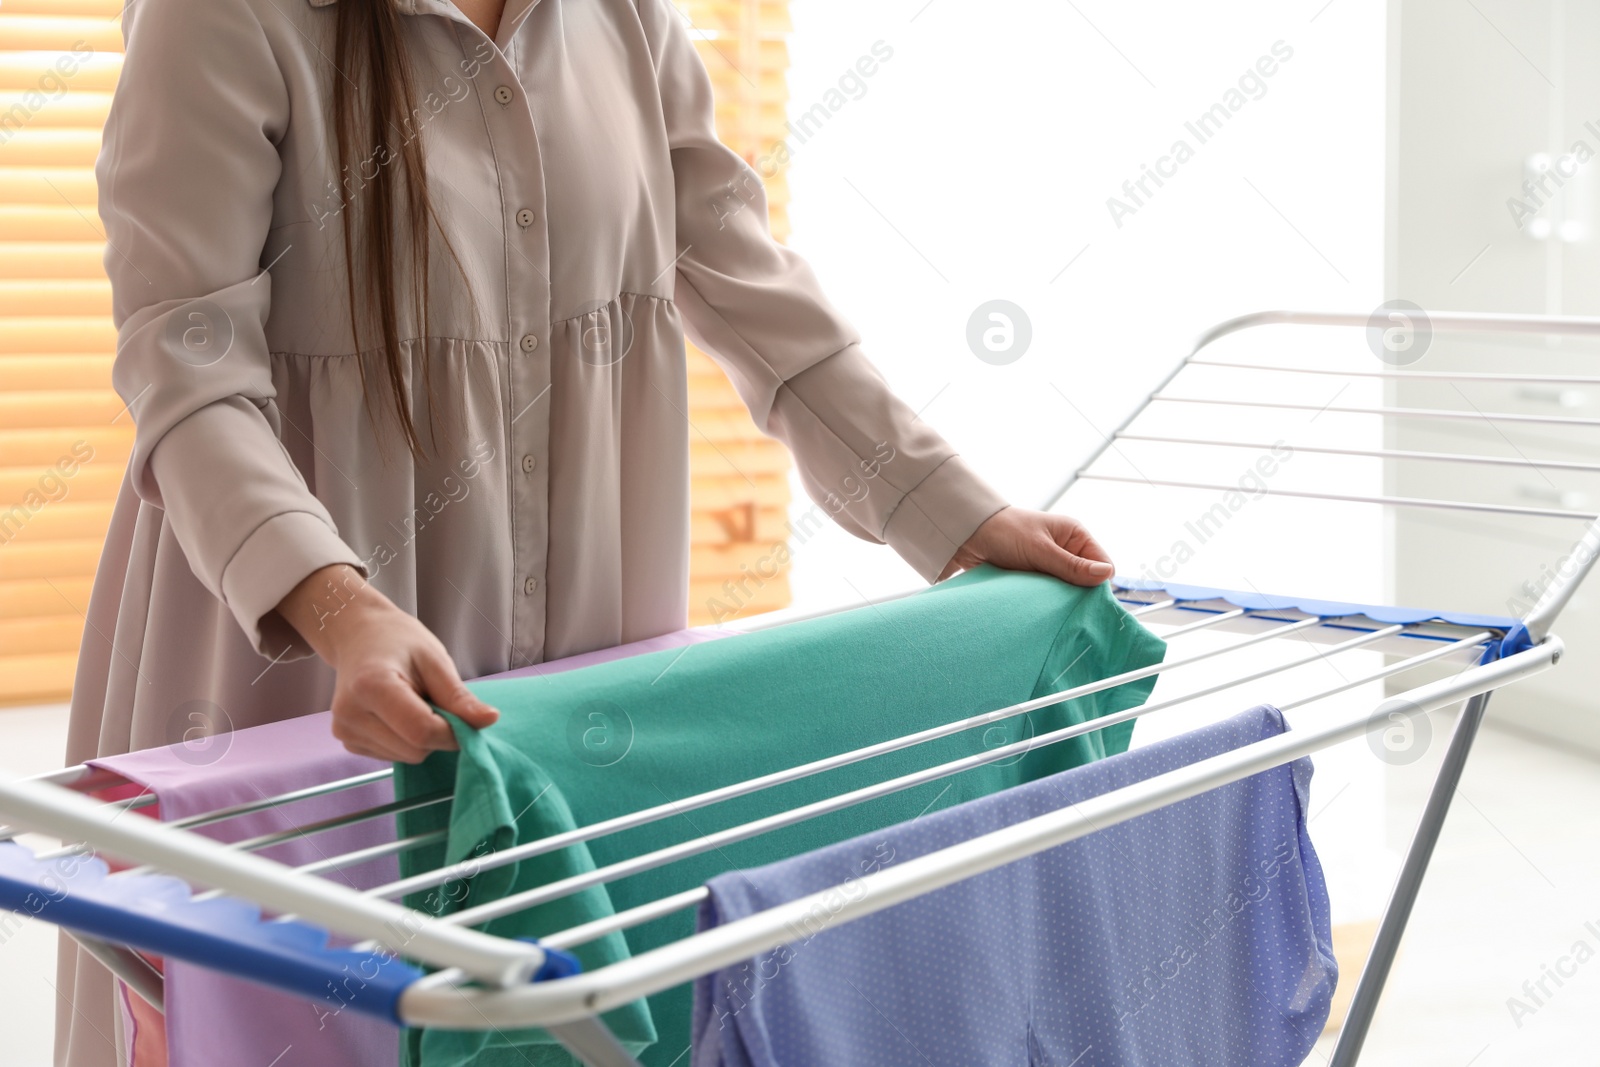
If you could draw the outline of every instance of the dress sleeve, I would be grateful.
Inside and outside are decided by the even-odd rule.
[[[276,146],[289,117],[289,95],[263,28],[248,0],[138,0],[123,14],[126,55],[96,167],[118,339],[112,380],[137,425],[128,478],[142,500],[161,508],[196,577],[227,605],[259,653],[282,660],[309,656],[312,650],[275,610],[284,595],[313,570],[342,561],[365,571],[360,559],[340,537],[328,511],[311,491],[283,446],[265,332],[272,278],[261,266],[281,164]]]
[[[764,188],[752,167],[716,139],[710,79],[671,0],[638,0],[641,20],[650,41],[669,142],[676,189],[677,269],[675,297],[690,337],[726,371],[759,426],[794,452],[806,492],[855,536],[889,544],[927,580],[934,581],[952,556],[984,520],[1006,506],[1006,501],[963,461],[946,441],[896,396],[862,351],[855,331],[827,300],[807,262],[771,237]]]

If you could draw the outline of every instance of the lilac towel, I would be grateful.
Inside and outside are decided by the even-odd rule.
[[[1286,1067],[1302,1063],[1325,1026],[1336,977],[1325,884],[1304,823],[1312,764],[1303,758],[845,924],[832,923],[827,905],[819,905],[789,945],[698,980],[695,991],[693,1067],[1231,1067]],[[700,927],[721,925],[789,900],[839,886],[839,902],[866,891],[861,876],[1283,732],[1278,709],[1263,706],[1217,724],[781,862],[711,879]]]
[[[341,1010],[342,1002],[332,991],[323,1003],[313,1003],[171,959],[165,969],[167,1067],[209,1067],[248,1060],[285,1067],[393,1067],[398,1061],[398,1029],[366,1016]],[[215,737],[90,761],[154,792],[165,822],[391,767],[385,763],[349,754],[331,735],[328,711]],[[387,780],[266,810],[197,829],[208,836],[230,842],[300,826],[390,802],[393,798],[392,781]],[[395,839],[394,819],[385,817],[286,842],[260,853],[294,867]],[[696,628],[494,675],[497,679],[536,676],[717,638],[736,631]],[[369,888],[398,878],[397,861],[391,856],[327,875],[356,888]]]

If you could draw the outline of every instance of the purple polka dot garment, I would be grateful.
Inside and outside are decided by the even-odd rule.
[[[787,945],[696,982],[693,1067],[1244,1067],[1301,1064],[1325,1025],[1336,980],[1326,886],[1305,825],[1312,765],[1303,758],[852,922],[838,923],[821,907]],[[711,881],[699,924],[706,929],[838,884],[851,894],[865,874],[1285,731],[1279,710],[1262,705],[1223,722],[766,867],[727,873]]]

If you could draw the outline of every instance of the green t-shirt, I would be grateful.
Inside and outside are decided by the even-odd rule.
[[[1045,576],[982,567],[903,599],[765,630],[546,676],[471,684],[474,692],[503,713],[495,725],[477,733],[453,720],[461,753],[437,753],[419,766],[397,765],[396,790],[400,798],[453,789],[455,801],[400,816],[405,836],[448,827],[448,843],[405,853],[401,870],[412,874],[1058,691],[1161,661],[1165,646],[1122,609],[1107,586],[1082,589]],[[1080,698],[490,871],[407,902],[437,911],[474,905],[829,796],[1141,704],[1155,681],[1151,678]],[[702,884],[713,874],[774,861],[1124,751],[1132,733],[1131,721],[1033,750],[495,920],[483,928],[504,936],[541,936]],[[575,1063],[543,1030],[407,1031],[401,1060],[412,1067],[522,1067]],[[685,984],[606,1014],[605,1021],[647,1067],[684,1066],[689,1043],[691,987]],[[582,946],[575,951],[588,971],[682,937],[694,928],[690,909]]]

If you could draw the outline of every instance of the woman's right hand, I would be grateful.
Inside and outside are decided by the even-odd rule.
[[[434,750],[453,750],[458,747],[449,724],[429,707],[429,700],[478,730],[495,722],[500,714],[468,691],[442,643],[419,621],[366,582],[357,569],[341,564],[320,569],[301,581],[279,605],[277,610],[338,673],[332,710],[334,735],[351,753],[383,760],[418,764]]]

